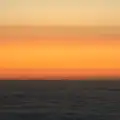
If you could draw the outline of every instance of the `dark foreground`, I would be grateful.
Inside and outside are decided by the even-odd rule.
[[[0,120],[120,120],[120,81],[0,81]]]

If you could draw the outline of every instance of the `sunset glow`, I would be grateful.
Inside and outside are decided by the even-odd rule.
[[[120,77],[120,17],[119,13],[120,9],[120,1],[118,0],[111,1],[107,0],[11,0],[11,3],[9,0],[5,0],[0,2],[0,8],[2,9],[0,12],[0,78],[12,78],[16,77],[21,79],[34,77],[37,78],[69,78],[69,79],[78,77],[93,76],[97,77],[102,76],[109,76]]]
[[[50,34],[47,38],[45,37],[40,37],[40,35],[37,39],[26,37],[18,37],[19,41],[15,36],[11,37],[3,36],[4,41],[1,40],[0,48],[1,54],[0,52],[1,57],[0,62],[0,74],[2,78],[13,77],[18,77],[32,78],[30,77],[39,78],[65,78],[76,77],[78,78],[84,76],[120,76],[120,62],[119,64],[120,58],[119,56],[120,52],[120,39],[119,37],[99,36],[78,36],[74,36],[70,35],[65,37],[58,35],[55,37],[51,37]]]

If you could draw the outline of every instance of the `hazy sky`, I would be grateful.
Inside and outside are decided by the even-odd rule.
[[[0,14],[0,25],[120,25],[120,0],[4,0],[0,1],[0,9],[1,7]]]

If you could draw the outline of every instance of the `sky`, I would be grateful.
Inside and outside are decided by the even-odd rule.
[[[8,37],[7,36],[1,37],[0,42],[0,78],[11,78],[16,77],[22,79],[34,78],[55,79],[67,78],[70,79],[85,77],[98,77],[102,76],[107,77],[113,76],[114,77],[120,77],[120,42],[120,37],[115,37],[117,36],[110,37],[109,35],[105,36],[89,36],[91,35],[85,36],[74,36],[68,34],[68,35],[63,36],[54,34],[55,36],[56,37],[49,35],[34,37],[36,36],[29,37],[29,33],[27,36],[22,36],[21,32],[19,30],[19,35],[15,36],[10,34],[10,31]],[[16,32],[15,29],[14,32]]]
[[[3,0],[5,1],[0,1],[0,8],[2,9],[0,12],[0,25],[43,25],[59,25],[71,25],[75,26],[82,25],[98,25],[96,26],[103,25],[113,25],[117,26],[120,25],[120,1],[118,0],[71,0]]]
[[[109,76],[120,77],[120,29],[118,26],[120,26],[120,0],[56,0],[5,0],[0,2],[0,27],[0,46],[0,79],[5,78],[9,79],[15,77],[23,79],[32,77],[49,79],[50,78],[66,78],[66,77],[70,79],[74,78],[95,76],[97,77],[104,76]],[[93,26],[104,26],[103,28]],[[117,26],[113,28],[110,28],[109,26]],[[35,27],[25,27],[27,26],[37,26]],[[77,26],[87,26],[82,28]],[[77,27],[69,27],[71,26],[75,26]],[[105,26],[108,26],[107,29]],[[41,26],[43,27],[36,27]],[[59,27],[52,27],[57,26]]]

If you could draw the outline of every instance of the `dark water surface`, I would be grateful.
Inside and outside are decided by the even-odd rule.
[[[111,81],[107,80],[107,81],[63,81],[62,80],[56,81],[48,80],[50,81],[40,81],[32,80],[20,81],[11,80],[7,81],[0,81],[0,120],[54,120],[120,120],[120,81],[113,80]]]

